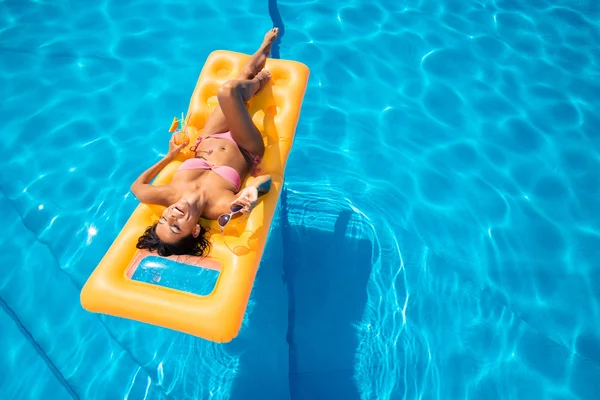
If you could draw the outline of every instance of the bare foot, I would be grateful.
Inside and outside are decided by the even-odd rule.
[[[260,93],[271,79],[271,75],[270,71],[265,68],[263,68],[260,72],[259,71],[253,79],[253,81],[257,83],[256,87],[256,91],[251,95],[254,96]]]
[[[264,40],[260,47],[247,62],[242,69],[240,79],[253,79],[257,73],[263,69],[266,63],[266,60],[270,55],[273,42],[276,40],[279,30],[278,28],[274,28],[265,33]]]
[[[265,58],[269,56],[270,54],[273,42],[276,40],[279,32],[279,29],[276,27],[270,30],[265,34],[263,42],[259,50],[265,57]],[[264,62],[263,65],[264,67]]]
[[[265,34],[263,43],[272,43],[277,37],[279,30],[277,27],[274,27]]]
[[[264,68],[256,74],[255,77],[250,80],[244,80],[241,89],[240,93],[244,103],[248,103],[252,97],[260,93],[270,80],[271,78],[271,72]]]

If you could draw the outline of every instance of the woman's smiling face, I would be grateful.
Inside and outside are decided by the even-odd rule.
[[[156,226],[156,233],[160,240],[166,243],[172,244],[189,235],[197,237],[200,232],[200,228],[198,221],[202,211],[197,209],[184,200],[181,199],[164,210]]]

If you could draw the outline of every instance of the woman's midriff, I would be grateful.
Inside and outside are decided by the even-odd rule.
[[[248,163],[238,146],[234,143],[226,140],[215,138],[209,138],[202,141],[196,151],[195,156],[205,159],[208,162],[214,165],[226,165],[235,169],[240,175],[241,178],[247,173],[249,168]]]
[[[179,197],[184,192],[190,190],[190,185],[195,185],[198,190],[205,189],[210,203],[216,203],[222,195],[221,190],[237,192],[235,186],[228,181],[211,170],[196,169],[177,171],[173,176],[170,185]],[[211,164],[216,165],[226,165],[235,169],[243,179],[248,170],[248,165],[246,160],[236,144],[222,139],[213,139],[209,138],[202,141],[196,152],[196,157],[204,159]],[[204,217],[207,218],[211,217],[210,209],[206,209]]]

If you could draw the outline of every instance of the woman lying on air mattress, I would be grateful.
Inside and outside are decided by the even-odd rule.
[[[148,227],[136,244],[139,249],[155,250],[162,256],[186,254],[202,256],[209,252],[208,230],[199,223],[199,217],[217,221],[222,229],[234,216],[250,212],[255,205],[259,196],[269,191],[271,179],[268,175],[259,176],[240,192],[240,185],[248,174],[254,172],[264,153],[265,149],[262,137],[247,111],[246,103],[265,86],[271,77],[270,72],[263,68],[279,29],[275,28],[266,33],[262,45],[243,67],[237,79],[225,82],[217,92],[218,105],[207,120],[202,135],[190,149],[196,157],[185,160],[174,174],[170,183],[163,185],[150,185],[151,180],[168,164],[173,160],[188,143],[177,145],[172,137],[167,155],[140,175],[130,188],[133,193],[142,203],[162,205],[166,207],[158,222]]]

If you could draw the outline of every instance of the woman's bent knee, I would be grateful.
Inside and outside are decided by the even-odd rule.
[[[236,92],[239,86],[239,81],[233,80],[229,80],[224,83],[218,90],[217,95],[219,97],[230,96]]]

